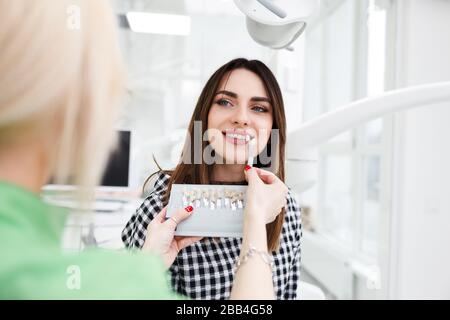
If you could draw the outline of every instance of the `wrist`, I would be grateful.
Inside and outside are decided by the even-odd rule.
[[[260,220],[249,221],[249,220],[244,221],[243,232],[242,244],[242,248],[248,247],[250,243],[258,247],[258,248],[267,250],[267,240],[266,225],[265,221]]]
[[[253,206],[249,206],[245,208],[244,220],[247,221],[254,223],[263,222],[265,226],[267,218],[266,217],[270,215],[269,211],[268,209],[261,206],[257,207]]]
[[[259,225],[265,225],[266,223],[265,213],[256,211],[249,212],[251,211],[244,213],[244,223],[248,222],[247,223]]]

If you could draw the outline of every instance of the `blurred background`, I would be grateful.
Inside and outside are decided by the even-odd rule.
[[[289,132],[293,132],[303,123],[356,100],[379,95],[386,91],[421,84],[450,80],[450,0],[325,0],[305,31],[291,46],[290,50],[275,50],[256,44],[247,32],[244,15],[231,0],[111,0],[118,17],[130,12],[184,15],[189,26],[175,32],[163,24],[157,34],[133,32],[122,19],[119,37],[128,70],[128,92],[118,128],[132,131],[128,188],[139,193],[146,178],[157,169],[153,156],[164,169],[172,169],[178,161],[187,126],[202,87],[217,68],[235,57],[263,60],[275,74],[283,91]],[[423,107],[388,116],[363,124],[320,145],[316,186],[297,196],[303,212],[302,279],[321,288],[328,299],[450,299],[450,204],[450,145],[450,103]],[[91,236],[91,243],[111,242],[110,247],[120,247],[120,230],[133,211],[114,219],[114,214],[98,215],[95,222],[97,237],[93,242],[93,226],[81,232],[84,238]],[[295,148],[295,143],[288,141],[288,147]]]

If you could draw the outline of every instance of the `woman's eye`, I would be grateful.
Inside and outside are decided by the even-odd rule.
[[[222,106],[231,106],[231,104],[228,100],[222,99],[221,99],[216,102],[216,103]]]
[[[266,108],[259,106],[255,106],[251,109],[257,112],[266,112],[267,110]]]

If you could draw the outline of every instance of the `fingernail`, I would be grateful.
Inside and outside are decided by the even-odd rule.
[[[189,213],[192,212],[194,208],[192,206],[188,206],[184,209]]]
[[[245,171],[247,171],[251,169],[252,167],[250,165],[246,165],[245,167]]]

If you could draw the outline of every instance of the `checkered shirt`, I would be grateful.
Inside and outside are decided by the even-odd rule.
[[[229,298],[233,281],[235,263],[240,254],[242,239],[234,238],[205,238],[200,241],[181,250],[169,270],[173,289],[178,293],[194,299],[219,300]],[[288,191],[286,212],[282,230],[280,247],[273,255],[275,265],[273,279],[277,299],[297,299],[297,290],[300,274],[300,265],[302,228],[300,216],[300,209],[292,193]],[[153,189],[128,222],[122,232],[122,240],[127,248],[142,248],[146,238],[148,225],[151,221],[163,208],[162,198],[170,177],[166,174],[159,173]]]

